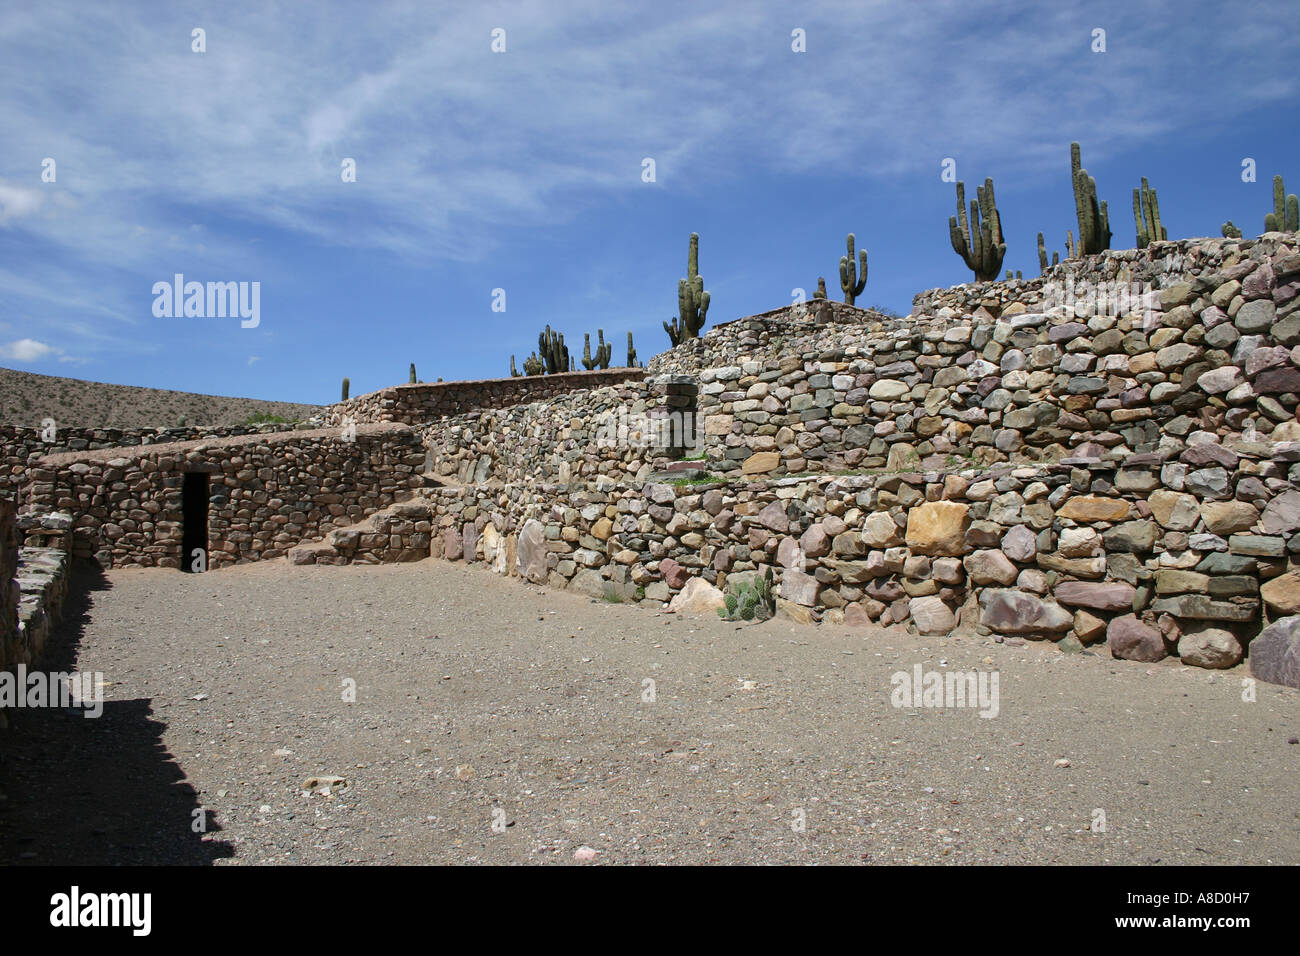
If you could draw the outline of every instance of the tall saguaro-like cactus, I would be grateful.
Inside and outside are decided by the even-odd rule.
[[[347,376],[342,379],[341,401],[347,401],[349,397],[350,385],[350,380]]]
[[[546,374],[556,374],[570,371],[573,367],[569,351],[564,342],[563,333],[553,332],[548,324],[542,333],[539,333],[539,352],[545,364]]]
[[[847,237],[847,256],[841,257],[840,264],[840,277],[841,285],[844,295],[844,302],[849,305],[854,305],[856,297],[864,292],[868,271],[868,255],[865,249],[861,250],[858,254],[860,265],[860,276],[856,270],[854,257],[855,245],[855,236],[851,232]]]
[[[1300,231],[1300,205],[1295,194],[1285,195],[1284,183],[1281,175],[1275,175],[1273,182],[1273,191],[1274,211],[1265,217],[1265,232],[1287,231],[1291,232]]]
[[[1095,179],[1081,166],[1080,144],[1074,141],[1071,145],[1071,173],[1079,232],[1078,251],[1080,257],[1094,254],[1109,249],[1112,234],[1109,227],[1107,203],[1103,201],[1098,203]]]
[[[1037,235],[1037,247],[1040,266],[1040,274],[1045,274],[1049,267],[1043,233],[1039,232]],[[1059,264],[1060,258],[1058,252],[1054,250],[1052,254],[1052,259],[1050,265],[1054,267]]]
[[[703,289],[703,281],[698,272],[698,234],[692,233],[689,246],[687,278],[678,281],[679,316],[670,324],[664,321],[663,326],[674,346],[679,345],[691,338],[696,338],[705,323],[711,295]]]
[[[956,184],[958,217],[950,217],[950,237],[953,248],[973,272],[977,281],[992,281],[998,278],[1006,249],[1000,217],[996,207],[992,178],[986,178],[984,186],[977,186],[977,200],[971,200],[969,221],[966,214],[964,183],[960,181]]]
[[[584,334],[584,350],[582,362],[587,371],[597,368],[608,369],[613,347],[604,341],[603,330],[598,329],[599,342],[596,355],[592,357],[589,333]]]
[[[633,368],[637,367],[637,355],[633,341],[633,334],[630,330],[627,334],[627,355],[626,366]]]
[[[409,370],[409,383],[413,384],[417,383],[417,376],[415,363],[411,363]]]
[[[1152,241],[1167,240],[1167,230],[1161,225],[1156,191],[1150,187],[1146,178],[1142,176],[1140,189],[1133,189],[1133,210],[1137,234],[1137,248],[1142,249],[1147,248]]]

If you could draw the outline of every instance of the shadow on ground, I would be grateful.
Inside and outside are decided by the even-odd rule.
[[[0,732],[0,865],[107,865],[162,864],[209,865],[234,853],[232,845],[212,838],[221,828],[209,812],[203,822],[207,832],[195,832],[196,820],[203,819],[196,794],[162,740],[166,724],[155,718],[151,699],[105,701],[101,716],[90,720],[79,712],[55,708],[10,710],[10,728]],[[80,643],[97,594],[111,587],[96,565],[78,561],[73,572],[63,620],[50,638],[42,670],[69,671],[76,669]]]

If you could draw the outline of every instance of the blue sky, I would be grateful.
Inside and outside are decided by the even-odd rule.
[[[1149,177],[1171,238],[1216,234],[1229,217],[1249,236],[1262,231],[1276,172],[1300,193],[1298,34],[1278,4],[970,2],[718,4],[516,3],[87,4],[6,2],[0,36],[0,366],[126,384],[291,401],[331,402],[348,374],[354,395],[404,381],[412,360],[424,380],[499,377],[531,351],[544,324],[564,331],[571,348],[602,327],[620,363],[630,329],[642,360],[665,348],[691,231],[701,233],[700,271],[712,296],[709,325],[781,306],[823,275],[838,299],[838,261],[850,230],[871,255],[868,288],[859,301],[907,312],[915,292],[972,278],[947,241],[956,192],[939,174],[949,156],[969,191],[992,175],[1009,248],[1004,266],[1037,275],[1036,232],[1063,254],[1066,229],[1075,229],[1068,146],[1075,139],[1110,208],[1115,248],[1134,245],[1130,190]],[[178,273],[190,280],[260,282],[260,320],[155,317],[153,285]],[[1244,157],[1256,160],[1257,183],[1241,182]],[[505,29],[505,53],[491,52],[493,29]],[[491,311],[494,288],[506,290],[506,312]],[[642,182],[643,158],[655,159],[656,182]],[[341,162],[356,160],[356,182],[342,182]],[[192,52],[193,28],[205,30],[206,52]],[[794,29],[806,31],[806,53],[792,52]],[[55,159],[56,181],[41,181],[44,158]],[[1092,52],[1094,29],[1105,29],[1106,52]]]

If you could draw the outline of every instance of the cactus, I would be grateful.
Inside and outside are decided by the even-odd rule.
[[[854,305],[856,297],[863,293],[867,279],[868,267],[868,255],[865,249],[861,250],[858,255],[860,266],[860,278],[857,272],[854,259],[855,241],[855,235],[851,233],[847,237],[847,256],[842,257],[840,261],[840,278],[845,304]]]
[[[1265,232],[1291,232],[1300,231],[1300,204],[1295,193],[1284,197],[1285,190],[1282,175],[1275,175],[1273,182],[1274,211],[1265,217]]]
[[[725,607],[716,610],[722,620],[737,621],[767,620],[775,614],[775,602],[772,570],[769,566],[766,577],[755,577],[752,583],[741,584],[734,592],[730,591],[724,596]]]
[[[1144,176],[1141,180],[1141,189],[1133,189],[1133,210],[1137,234],[1137,249],[1146,249],[1152,241],[1167,240],[1167,230],[1161,225],[1156,191],[1149,187],[1147,180]]]
[[[1241,230],[1236,227],[1230,219],[1221,226],[1221,235],[1227,238],[1242,238]]]
[[[1067,259],[1075,258],[1077,251],[1073,236],[1073,232],[1071,230],[1067,230],[1066,246],[1067,254]]]
[[[544,365],[542,361],[538,356],[535,352],[525,359],[523,364],[525,376],[535,376],[544,374]]]
[[[1019,270],[1013,271],[1008,269],[1005,276],[1005,281],[1011,281],[1013,278],[1018,280],[1023,278],[1022,272]]]
[[[587,371],[595,368],[608,369],[612,351],[612,346],[604,341],[603,330],[598,329],[598,336],[599,342],[595,358],[591,353],[590,338],[589,333],[584,334],[584,350],[582,362]]]
[[[679,345],[688,339],[697,337],[705,322],[711,295],[703,289],[703,281],[698,272],[698,234],[692,233],[689,245],[687,278],[678,281],[679,318],[674,318],[671,324],[664,322],[663,326],[674,346]]]
[[[977,281],[993,281],[997,279],[1006,249],[999,214],[997,210],[991,178],[986,178],[984,185],[977,187],[977,200],[971,200],[969,222],[966,214],[964,183],[959,181],[956,186],[958,214],[960,218],[960,227],[957,217],[950,217],[950,237],[953,248],[973,272]]]
[[[1080,145],[1075,141],[1071,146],[1071,173],[1079,231],[1078,253],[1080,257],[1095,254],[1110,248],[1111,232],[1109,228],[1107,202],[1098,203],[1095,180],[1081,165]]]
[[[342,382],[341,401],[347,401],[349,397],[350,385],[350,381],[348,377],[343,377]]]
[[[1037,236],[1037,242],[1040,267],[1040,274],[1045,275],[1049,267],[1043,235],[1040,231]],[[1053,250],[1051,265],[1053,267],[1059,264],[1060,260],[1059,253]]]
[[[413,384],[417,383],[416,364],[411,362],[409,372],[409,383]]]
[[[546,374],[556,374],[570,371],[573,367],[569,351],[564,342],[564,338],[562,333],[553,332],[548,324],[542,333],[539,333],[539,351],[544,362]]]
[[[515,357],[512,353],[510,360],[510,373],[511,377],[520,377],[520,374],[516,368]]]
[[[813,299],[827,299],[827,294],[824,277],[818,277],[818,283],[817,290],[814,294]]]
[[[637,367],[637,355],[633,341],[633,334],[630,330],[627,334],[627,355],[626,366],[633,368]]]

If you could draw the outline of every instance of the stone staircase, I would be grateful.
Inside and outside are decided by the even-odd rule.
[[[288,551],[286,560],[293,565],[324,564],[328,565],[371,564],[418,561],[429,556],[433,530],[432,520],[433,506],[424,495],[425,489],[420,487],[411,499],[391,505],[372,514],[356,524],[331,530],[324,538],[299,544]],[[437,487],[437,481],[429,482],[432,476],[426,475],[426,487]]]

